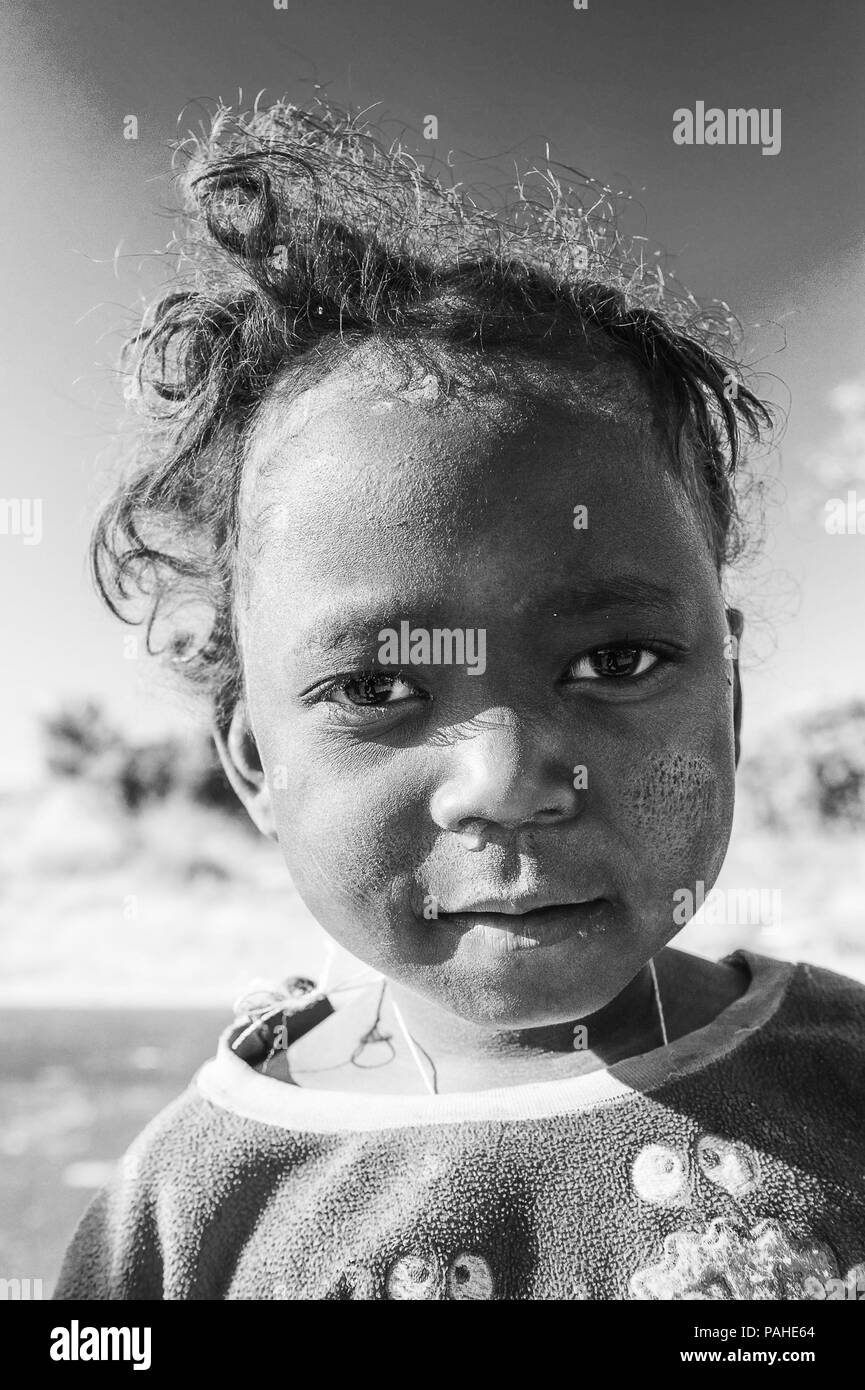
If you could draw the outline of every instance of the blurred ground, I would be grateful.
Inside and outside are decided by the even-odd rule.
[[[27,798],[0,798],[0,955],[3,961],[0,1004],[54,1003],[60,1006],[190,1004],[225,1007],[252,977],[317,966],[322,954],[321,931],[293,888],[277,848],[247,828],[244,820],[176,798],[150,806],[134,816],[124,815],[98,790],[71,781]]]

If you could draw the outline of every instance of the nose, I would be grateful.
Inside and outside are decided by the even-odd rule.
[[[450,762],[446,775],[436,789],[431,800],[431,815],[437,826],[463,837],[467,847],[480,849],[494,835],[511,834],[517,829],[555,824],[576,816],[582,793],[575,790],[572,771],[574,760],[556,741],[508,709],[488,710],[455,738],[449,748]]]

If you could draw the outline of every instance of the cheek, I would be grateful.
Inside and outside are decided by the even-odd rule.
[[[672,892],[702,879],[707,885],[715,882],[726,855],[733,819],[735,766],[732,693],[725,679],[727,668],[708,660],[693,678],[673,709],[665,709],[663,718],[646,719],[640,741],[620,763],[616,816],[643,890],[658,902],[672,900]]]
[[[679,749],[667,754],[653,754],[638,771],[621,804],[630,844],[640,845],[644,867],[657,879],[674,880],[677,887],[697,878],[714,882],[726,852],[732,820],[733,798],[733,760],[728,738],[719,741],[719,747],[704,752]]]
[[[263,755],[269,783],[274,789],[274,805],[280,846],[293,880],[304,901],[326,929],[341,933],[380,915],[370,910],[386,905],[390,892],[417,864],[424,854],[421,802],[395,760],[384,761],[378,766],[346,766],[344,760],[319,747],[290,740],[294,755]],[[428,837],[432,828],[427,815]]]

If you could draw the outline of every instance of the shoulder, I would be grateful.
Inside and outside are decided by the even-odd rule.
[[[157,1115],[138,1136],[118,1164],[112,1178],[90,1203],[68,1248],[54,1297],[58,1299],[156,1299],[189,1297],[191,1289],[201,1289],[207,1273],[197,1267],[203,1232],[217,1220],[226,1252],[239,1231],[245,1228],[272,1186],[293,1167],[298,1148],[291,1135],[252,1120],[207,1098],[196,1077],[184,1093]]]
[[[837,1025],[860,1027],[865,1023],[865,983],[831,970],[806,963],[800,963],[797,968],[797,989],[811,1004],[821,1010],[830,1004],[832,1017]]]
[[[798,1108],[829,1106],[858,1112],[860,1124],[865,1097],[865,985],[853,979],[808,963],[789,964],[742,951],[729,958],[733,962],[744,961],[751,971],[757,989],[774,1001],[754,1035],[749,1052],[771,1071]]]
[[[186,1204],[200,1192],[203,1196],[233,1185],[241,1173],[246,1173],[272,1158],[281,1168],[290,1167],[302,1146],[302,1137],[271,1126],[250,1102],[258,1085],[294,1090],[268,1081],[229,1050],[227,1033],[220,1040],[216,1057],[205,1063],[182,1094],[149,1122],[120,1161],[116,1186],[123,1192],[154,1194],[163,1207],[173,1190],[181,1193]],[[226,1094],[225,1075],[232,1079]]]
[[[190,1140],[201,1123],[202,1103],[192,1087],[158,1114],[137,1137],[118,1164],[109,1182],[98,1192],[79,1223],[65,1256],[54,1299],[158,1299],[163,1297],[163,1240],[160,1232],[170,1225],[170,1212],[178,1179],[183,1185],[183,1175],[197,1146],[190,1147]]]
[[[855,1068],[855,1079],[860,1086],[865,1085],[865,984],[830,970],[801,962],[797,967],[785,1003],[783,1022],[789,1032],[808,1045],[808,1051],[834,1072],[844,1072],[849,1067]]]
[[[816,1041],[831,1042],[836,1045],[865,1048],[865,983],[828,969],[805,962],[794,964],[776,961],[744,950],[727,959],[731,962],[745,961],[755,978],[758,973],[768,981],[786,974],[787,980],[777,1017],[779,1026],[813,1035]]]

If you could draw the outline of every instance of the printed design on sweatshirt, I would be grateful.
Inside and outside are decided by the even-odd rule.
[[[493,1274],[490,1265],[483,1255],[475,1252],[463,1252],[447,1263],[433,1250],[402,1254],[390,1267],[385,1278],[385,1298],[389,1300],[420,1300],[431,1301],[454,1300],[491,1300],[495,1298]]]
[[[650,1144],[641,1149],[634,1160],[631,1171],[632,1184],[638,1197],[646,1203],[667,1207],[691,1207],[700,1175],[732,1197],[743,1197],[758,1187],[762,1178],[758,1156],[744,1144],[706,1134],[697,1141],[693,1160],[685,1149],[663,1144]]]
[[[406,1251],[390,1261],[384,1273],[366,1263],[352,1262],[325,1297],[338,1299],[439,1301],[456,1300],[492,1300],[496,1298],[494,1277],[489,1261],[477,1251],[464,1251],[453,1258],[445,1257],[428,1245],[422,1248]],[[272,1285],[272,1298],[288,1300],[293,1296],[285,1281]]]
[[[629,1297],[639,1300],[755,1300],[800,1300],[815,1297],[814,1291],[838,1276],[837,1260],[827,1245],[794,1238],[780,1221],[762,1218],[751,1224],[741,1216],[715,1216],[701,1224],[680,1228],[667,1235],[655,1260],[634,1272],[629,1282]],[[744,1144],[712,1135],[700,1136],[691,1154],[683,1148],[654,1143],[639,1150],[631,1169],[632,1184],[638,1199],[650,1205],[668,1208],[691,1208],[701,1197],[701,1177],[711,1184],[709,1191],[739,1199],[758,1190],[762,1179],[759,1157]]]
[[[838,1277],[837,1261],[827,1245],[794,1240],[781,1222],[773,1219],[760,1220],[750,1226],[739,1220],[723,1217],[709,1220],[701,1230],[680,1229],[665,1237],[661,1258],[634,1273],[629,1281],[629,1297],[638,1300],[805,1300],[824,1296],[828,1282]]]

